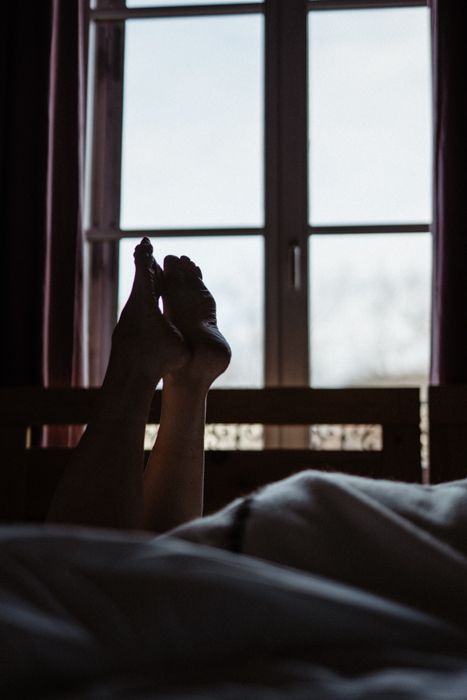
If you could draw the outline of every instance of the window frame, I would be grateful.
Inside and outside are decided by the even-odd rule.
[[[308,240],[311,235],[366,233],[414,233],[431,231],[430,223],[386,225],[367,225],[311,226],[308,220],[308,74],[307,18],[311,11],[428,6],[427,0],[265,0],[260,3],[182,6],[142,8],[127,8],[124,0],[95,0],[95,7],[91,11],[90,72],[91,110],[90,119],[89,178],[86,238],[88,242],[90,385],[101,384],[110,351],[111,335],[117,319],[118,273],[118,252],[120,238],[150,236],[263,235],[265,240],[265,259],[264,376],[265,386],[309,386]],[[119,226],[123,103],[123,68],[125,20],[139,18],[214,16],[214,15],[265,14],[264,124],[265,128],[264,168],[265,226],[256,228],[121,230]],[[309,436],[307,429],[303,434],[303,444],[308,446]]]

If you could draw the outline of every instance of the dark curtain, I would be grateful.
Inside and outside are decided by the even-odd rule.
[[[83,240],[81,216],[84,142],[86,29],[85,0],[4,0],[0,8],[0,323],[2,334],[0,349],[0,386],[26,385],[65,386],[80,385],[83,381]]]
[[[11,0],[0,4],[0,269],[0,386],[39,385],[43,382],[42,360],[46,219],[48,140],[48,107],[50,52],[52,20],[52,3],[47,1]]]
[[[432,0],[433,67],[434,71],[434,134],[435,138],[434,159],[434,261],[432,371],[431,384],[467,383],[467,39],[467,2],[456,0]]]
[[[46,241],[44,319],[44,382],[46,386],[68,387],[82,384],[84,366],[83,281],[83,256],[84,244],[82,219],[84,166],[87,23],[84,0],[53,0],[49,101]]]

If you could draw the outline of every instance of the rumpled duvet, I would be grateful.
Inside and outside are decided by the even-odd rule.
[[[286,700],[356,698],[425,698],[429,700],[467,698],[467,480],[432,487],[380,481],[309,471],[271,485],[209,517],[194,521],[163,536],[60,526],[4,526],[0,531],[0,697],[55,697],[79,700],[174,698],[274,698]]]

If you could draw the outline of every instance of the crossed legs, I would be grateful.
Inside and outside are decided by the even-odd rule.
[[[111,354],[106,374],[92,418],[59,483],[48,514],[49,522],[120,528],[141,528],[163,532],[202,514],[204,470],[204,434],[206,397],[212,382],[229,366],[230,348],[217,327],[215,302],[202,280],[200,270],[186,257],[167,256],[163,272],[154,260],[150,241],[145,237],[135,249],[135,279],[131,294],[113,334]],[[161,377],[163,381],[161,422],[156,442],[143,475],[143,454],[144,432],[155,388]],[[163,294],[164,314],[159,310],[158,299]]]

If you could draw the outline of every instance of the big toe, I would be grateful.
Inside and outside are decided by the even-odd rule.
[[[148,238],[144,237],[141,241],[135,248],[134,253],[134,257],[136,269],[136,285],[141,284],[149,290],[158,298],[161,296],[163,288],[163,281],[164,277],[162,269],[157,263],[152,255],[153,251],[153,246]]]
[[[152,256],[153,251],[153,247],[148,237],[143,237],[141,241],[135,248],[134,252],[134,256],[136,263],[143,261]]]
[[[173,255],[169,255],[165,257],[163,265],[163,271],[164,277],[166,281],[180,281],[183,276],[183,270],[180,263],[180,258]]]

